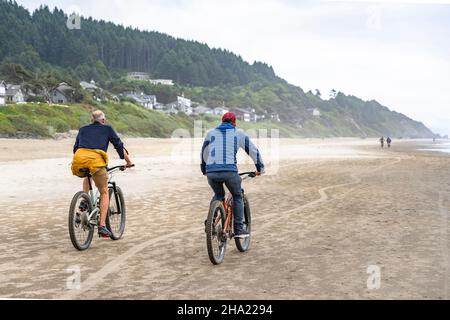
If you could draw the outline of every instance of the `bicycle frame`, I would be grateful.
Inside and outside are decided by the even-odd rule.
[[[89,187],[89,191],[88,193],[91,200],[93,206],[93,210],[91,212],[87,217],[90,224],[97,224],[98,217],[100,213],[100,207],[98,206],[98,202],[100,198],[100,194],[99,190],[95,187],[95,192],[92,184],[92,182],[90,174],[87,178],[88,179]],[[112,186],[115,191],[116,187],[116,183],[113,180],[114,173],[119,170],[120,170],[120,167],[115,167],[108,171],[108,187]],[[114,196],[117,197],[116,193],[114,191]],[[120,202],[115,202],[118,203]]]
[[[228,193],[225,200],[223,202],[226,214],[226,219],[225,224],[223,230],[223,234],[225,234],[225,235],[231,231],[232,227],[232,219],[234,214],[232,206],[230,205],[233,199],[231,194],[229,193]]]
[[[232,202],[233,198],[230,192],[227,192],[225,199],[223,202],[223,205],[225,210],[226,216],[226,220],[222,231],[224,236],[231,232],[232,228],[232,222],[234,215],[233,209],[232,205],[230,205]],[[250,177],[251,178],[252,178],[256,176],[256,174],[252,172],[247,172],[249,173],[242,173],[240,174],[241,176],[246,175],[250,175],[242,179],[245,180]],[[220,216],[218,216],[216,221],[215,222],[216,225],[219,222]],[[244,190],[242,190],[243,195],[244,194]]]

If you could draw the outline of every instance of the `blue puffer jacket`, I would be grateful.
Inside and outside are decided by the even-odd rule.
[[[201,170],[203,174],[214,172],[238,172],[237,163],[237,153],[240,148],[244,149],[247,154],[251,157],[255,164],[257,171],[260,172],[264,170],[264,164],[259,151],[256,146],[252,143],[248,135],[241,130],[237,130],[231,123],[222,123],[220,126],[208,133],[203,144],[201,155]]]

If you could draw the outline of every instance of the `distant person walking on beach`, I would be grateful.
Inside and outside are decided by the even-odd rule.
[[[380,138],[380,140],[381,148],[384,148],[384,143],[385,141],[384,136]]]
[[[392,147],[391,146],[392,140],[389,136],[386,141],[387,141],[388,148]]]

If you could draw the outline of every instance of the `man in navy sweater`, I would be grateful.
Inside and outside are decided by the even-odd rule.
[[[92,123],[83,127],[80,129],[73,148],[74,156],[74,160],[72,164],[73,168],[84,167],[89,168],[93,180],[100,193],[100,218],[98,231],[99,235],[106,238],[111,235],[110,231],[106,228],[106,216],[109,205],[108,182],[108,175],[106,169],[108,162],[107,150],[110,142],[113,144],[120,158],[126,160],[126,167],[131,167],[132,163],[127,151],[124,147],[123,143],[111,126],[105,124],[106,118],[103,112],[98,110],[92,113]],[[83,182],[83,192],[89,192],[89,185],[86,177]]]
[[[222,124],[208,133],[203,144],[201,155],[201,172],[208,177],[208,182],[215,194],[213,200],[223,201],[225,196],[223,185],[225,183],[233,197],[234,227],[235,238],[245,238],[250,235],[244,228],[244,204],[242,195],[241,178],[238,173],[237,162],[237,153],[240,147],[250,156],[255,164],[258,175],[264,173],[264,164],[262,160],[260,152],[250,139],[248,135],[241,130],[236,129],[236,115],[231,112],[224,114],[222,120]]]

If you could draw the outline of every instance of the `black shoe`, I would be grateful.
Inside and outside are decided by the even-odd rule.
[[[234,238],[246,238],[250,237],[250,233],[249,233],[245,230],[236,230],[234,234]]]

